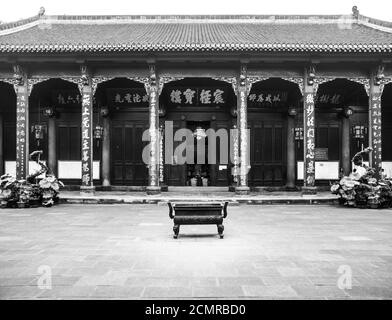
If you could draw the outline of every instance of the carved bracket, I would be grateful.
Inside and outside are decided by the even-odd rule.
[[[161,76],[163,77],[159,77],[158,84],[158,94],[160,95],[163,89],[163,86],[168,83],[174,81],[183,80],[184,78],[185,77],[181,77],[165,76]]]
[[[97,89],[99,84],[102,83],[109,81],[115,78],[113,77],[109,77],[102,76],[98,77],[93,77],[91,80],[92,90],[92,94],[95,95]]]
[[[80,94],[83,94],[83,90],[84,84],[83,80],[79,77],[68,77],[64,76],[62,77],[58,77],[61,79],[65,81],[66,81],[77,84],[78,88],[80,92]]]
[[[237,95],[237,78],[235,77],[212,77],[213,80],[222,81],[231,84],[235,95]]]
[[[249,94],[254,83],[260,82],[263,81],[267,80],[271,77],[259,76],[248,76],[247,79],[247,95]]]
[[[304,89],[304,79],[301,77],[281,77],[281,79],[297,84],[300,91],[301,95],[303,95]]]
[[[324,83],[332,81],[336,79],[338,77],[314,77],[313,82],[313,90],[314,96],[317,95],[318,90],[320,85]]]
[[[370,87],[370,78],[356,77],[347,78],[343,77],[338,77],[332,76],[330,77],[316,77],[314,80],[313,89],[314,87],[314,95],[316,95],[320,85],[324,83],[332,81],[338,79],[346,79],[346,80],[358,83],[364,86],[365,92],[366,90],[367,95],[369,95]]]
[[[0,81],[10,84],[13,86],[15,93],[17,93],[17,89],[18,85],[16,79],[12,78],[0,78]]]
[[[381,80],[379,86],[380,84],[380,90],[381,94],[382,94],[385,87],[385,85],[390,84],[388,83],[392,83],[392,77],[388,78],[384,78]]]
[[[370,89],[370,80],[369,78],[353,77],[351,78],[347,78],[347,80],[355,82],[360,84],[363,85],[366,92],[369,97]]]
[[[41,78],[29,78],[27,79],[28,91],[29,96],[31,95],[34,85],[47,81],[51,79],[50,77],[45,77]]]

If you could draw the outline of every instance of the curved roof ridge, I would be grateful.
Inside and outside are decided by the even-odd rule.
[[[238,19],[255,19],[262,20],[266,19],[268,20],[272,18],[277,19],[293,19],[316,18],[339,18],[345,15],[339,14],[324,15],[316,14],[292,15],[266,14],[262,15],[252,14],[227,14],[213,15],[205,14],[201,15],[187,14],[165,14],[153,15],[155,14],[148,15],[141,14],[137,15],[46,15],[41,18],[46,19],[73,20],[101,20],[99,19],[106,20],[118,19],[127,20],[146,20],[173,19],[196,19],[194,20],[203,19],[212,19],[210,20],[219,19],[235,20]]]
[[[28,18],[6,23],[0,24],[0,31],[5,30],[11,29],[23,26],[30,23],[37,21],[41,18],[41,15],[39,14]]]
[[[362,15],[358,13],[354,14],[333,14],[329,15],[311,14],[291,14],[283,15],[265,14],[261,15],[249,14],[239,14],[201,15],[178,14],[152,15],[49,15],[39,14],[22,20],[0,24],[0,31],[22,27],[36,21],[41,20],[44,24],[45,22],[70,23],[74,23],[90,21],[93,23],[101,22],[102,23],[108,22],[112,23],[119,22],[154,22],[192,21],[205,22],[229,22],[239,20],[242,22],[267,22],[300,23],[309,22],[313,23],[317,22],[321,23],[326,22],[338,22],[342,20],[352,20],[351,22],[356,22],[385,31],[392,31],[392,22],[373,18]]]
[[[319,15],[315,14],[299,15],[276,15],[272,14],[266,15],[256,15],[252,14],[232,15],[228,14],[222,15],[172,15],[169,14],[165,15],[50,15],[44,16],[40,19],[48,22],[61,23],[113,23],[136,22],[141,22],[145,23],[154,22],[209,22],[232,23],[237,21],[242,22],[262,22],[275,23],[279,22],[286,23],[322,22],[336,22],[342,19],[352,19],[352,15]]]
[[[376,28],[382,31],[391,32],[392,32],[392,22],[378,19],[373,18],[359,14],[358,15],[358,19],[357,17],[358,22],[368,26],[371,27]]]

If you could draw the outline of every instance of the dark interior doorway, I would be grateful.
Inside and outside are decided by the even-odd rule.
[[[206,135],[206,131],[211,127],[210,121],[187,121],[187,129],[191,130],[194,134],[193,145],[194,154],[193,159],[193,163],[186,164],[187,168],[186,170],[187,174],[187,185],[196,186],[206,186],[211,185],[211,166],[208,162],[208,138]]]

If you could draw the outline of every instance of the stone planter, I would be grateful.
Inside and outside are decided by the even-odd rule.
[[[17,207],[20,208],[28,208],[28,203],[27,202],[23,202],[19,201],[18,203],[17,201]]]
[[[39,200],[30,200],[29,203],[29,207],[34,208],[36,208],[40,207],[41,204]]]
[[[5,200],[1,200],[0,203],[0,208],[7,208],[8,206],[8,202]]]

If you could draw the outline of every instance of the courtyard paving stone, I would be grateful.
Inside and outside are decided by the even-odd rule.
[[[145,299],[190,298],[243,299],[392,299],[392,210],[360,210],[328,205],[245,205],[229,206],[229,214],[225,222],[225,237],[222,241],[217,235],[215,226],[182,226],[178,240],[172,238],[172,222],[168,216],[168,209],[160,204],[86,205],[72,205],[62,204],[52,208],[16,209],[4,209],[0,211],[0,299]],[[352,272],[351,288],[339,289],[338,284],[340,266],[348,266]],[[52,289],[41,289],[37,285],[41,275],[38,269],[42,266],[50,267]]]

